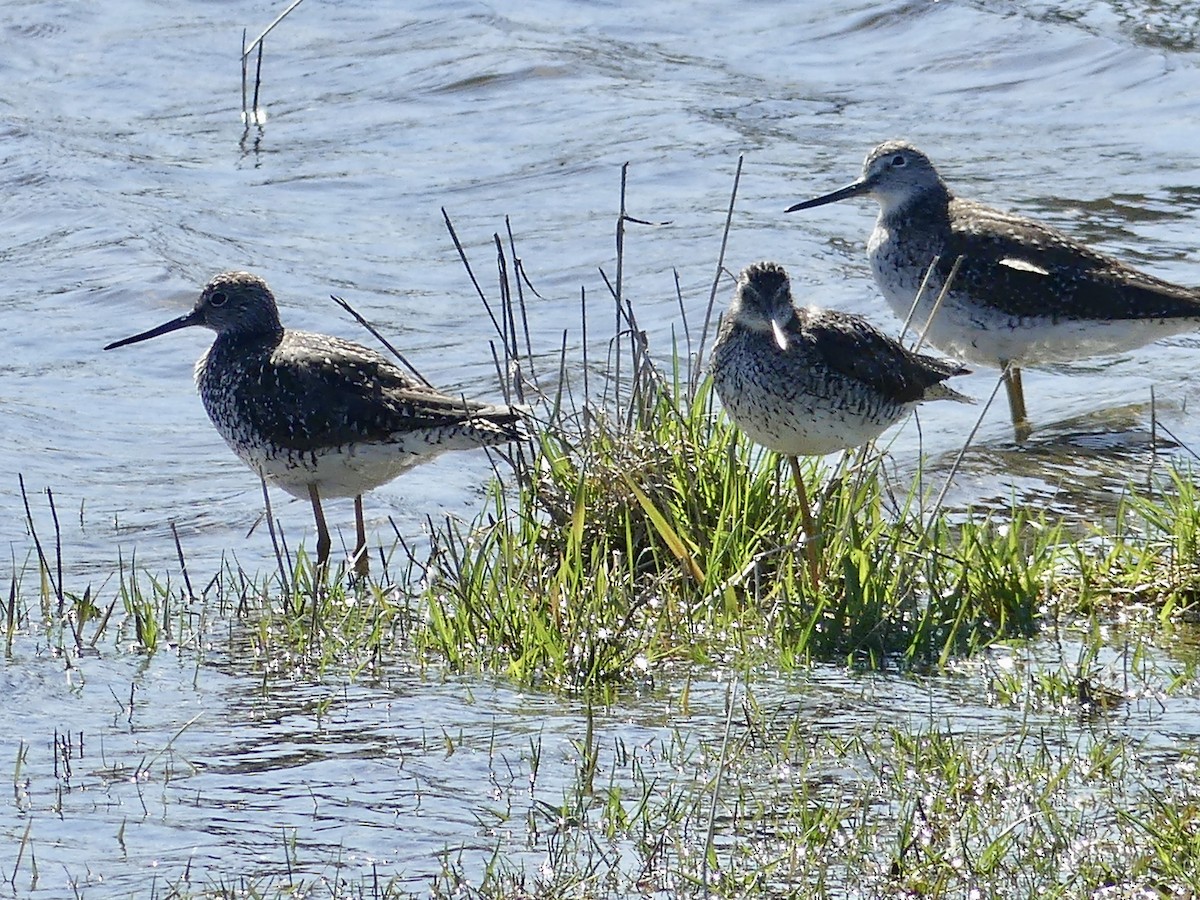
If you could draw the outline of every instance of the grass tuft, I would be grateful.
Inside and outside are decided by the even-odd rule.
[[[1001,640],[1035,634],[1053,573],[1060,562],[1061,530],[1016,507],[991,511],[981,518],[926,511],[920,474],[897,491],[886,474],[885,456],[869,448],[857,453],[854,467],[804,463],[803,474],[815,503],[821,577],[815,587],[806,569],[801,505],[777,458],[751,445],[719,410],[708,379],[697,374],[675,346],[664,376],[628,303],[617,303],[620,316],[610,347],[627,357],[622,365],[610,359],[609,374],[574,405],[571,384],[548,391],[533,383],[534,413],[541,421],[529,455],[515,458],[515,488],[493,488],[487,508],[471,523],[448,523],[434,532],[420,619],[413,637],[420,651],[460,669],[494,669],[518,680],[581,690],[643,677],[658,666],[776,661],[787,667],[830,658],[875,668],[896,665],[928,669]],[[508,360],[520,357],[509,312],[498,330]]]

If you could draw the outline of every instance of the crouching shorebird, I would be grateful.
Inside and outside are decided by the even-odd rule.
[[[205,287],[191,312],[150,330],[105,346],[106,351],[191,326],[206,326],[217,333],[212,345],[195,366],[195,380],[203,403],[214,426],[240,459],[267,481],[311,502],[317,525],[317,567],[327,566],[331,542],[321,503],[323,497],[354,497],[356,522],[355,572],[364,576],[369,568],[361,495],[446,450],[469,449],[504,443],[521,437],[517,410],[447,396],[415,380],[379,353],[341,338],[286,329],[281,325],[275,298],[264,280],[247,272],[217,274]]]
[[[824,455],[868,443],[910,412],[920,401],[940,399],[974,402],[941,383],[949,377],[970,371],[957,364],[910,351],[857,316],[837,311],[794,306],[787,272],[775,262],[760,262],[746,268],[739,277],[733,301],[722,322],[712,353],[711,372],[715,389],[730,419],[753,441],[788,458],[800,498],[809,554],[810,572],[815,585],[818,576],[815,525],[796,457]]]
[[[974,363],[1002,368],[1014,427],[1020,439],[1029,432],[1020,375],[1020,366],[1058,363],[1133,349],[1154,340],[1200,327],[1200,290],[1172,284],[1091,250],[1049,226],[954,196],[925,154],[906,142],[888,141],[868,153],[859,179],[836,191],[789,207],[788,213],[862,195],[872,195],[881,209],[867,247],[875,279],[886,300],[903,320],[908,317],[927,271],[931,274],[912,319],[920,329],[928,321],[927,338],[942,351]],[[936,300],[957,260],[961,260],[939,309],[929,321]]]

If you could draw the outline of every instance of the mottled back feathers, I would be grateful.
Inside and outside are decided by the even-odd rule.
[[[1051,227],[968,200],[951,198],[947,211],[949,228],[939,263],[939,274],[945,279],[957,257],[963,257],[953,288],[976,294],[1003,312],[1020,317],[1048,317],[1054,319],[1160,319],[1200,317],[1200,291],[1180,286],[1135,269],[1083,245]]]
[[[968,371],[956,364],[912,352],[855,315],[814,308],[795,308],[785,270],[773,263],[757,263],[743,271],[727,315],[723,318],[712,354],[711,371],[715,389],[729,417],[756,443],[786,455],[821,455],[865,444],[902,418],[920,401],[938,399],[967,400],[941,383],[947,378]]]
[[[951,376],[968,374],[970,370],[956,363],[929,355],[912,352],[896,341],[883,334],[863,318],[844,312],[814,308],[799,309],[787,332],[794,335],[829,368],[859,382],[896,404],[913,403],[928,398],[929,390]]]
[[[518,415],[512,410],[445,395],[421,384],[389,360],[368,349],[340,338],[289,330],[276,339],[231,339],[221,334],[197,367],[199,388],[211,416],[244,423],[259,433],[260,439],[284,450],[305,452],[326,447],[362,442],[387,442],[394,434],[456,428],[478,430],[481,444],[501,442],[518,438]]]

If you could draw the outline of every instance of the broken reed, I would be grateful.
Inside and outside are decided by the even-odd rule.
[[[242,48],[240,56],[241,75],[242,120],[248,131],[250,124],[261,126],[265,120],[265,115],[259,103],[262,75],[262,66],[264,43],[266,36],[280,24],[304,0],[293,0],[254,40],[247,43],[247,31],[243,28],[242,39]],[[248,82],[248,65],[250,56],[257,50],[257,54],[252,102],[247,104]]]

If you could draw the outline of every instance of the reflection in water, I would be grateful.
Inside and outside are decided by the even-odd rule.
[[[989,506],[1005,509],[1014,501],[1045,512],[1049,517],[1095,523],[1113,517],[1123,495],[1132,487],[1147,487],[1155,473],[1166,478],[1169,455],[1177,446],[1165,436],[1155,440],[1146,424],[1148,411],[1139,403],[1053,423],[1037,430],[1025,442],[972,447],[964,454],[947,500],[952,507]],[[927,472],[948,475],[959,453],[955,452],[925,461]]]

